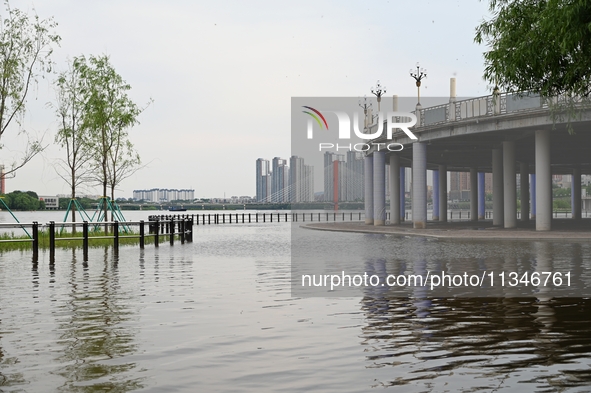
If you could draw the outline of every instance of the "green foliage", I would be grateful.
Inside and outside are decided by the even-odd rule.
[[[490,49],[484,53],[485,63],[484,79],[506,91],[530,91],[545,97],[563,95],[587,97],[591,91],[591,2],[587,0],[490,0],[490,9],[493,14],[492,19],[483,21],[476,29],[475,41],[480,44],[486,44]]]
[[[128,134],[129,129],[138,123],[137,118],[142,111],[129,97],[128,93],[131,88],[115,70],[110,63],[108,56],[103,55],[98,57],[92,56],[88,58],[81,56],[74,59],[73,68],[79,75],[81,80],[80,94],[83,98],[84,110],[80,127],[85,131],[86,141],[91,147],[91,152],[93,172],[95,176],[94,180],[103,187],[103,195],[107,195],[107,185],[111,188],[112,200],[115,187],[124,179],[132,175],[140,164],[140,158],[129,139]]]
[[[88,141],[87,131],[83,126],[83,118],[85,111],[84,85],[80,70],[75,65],[77,60],[75,59],[67,71],[60,73],[55,83],[57,98],[54,108],[58,118],[59,126],[55,140],[65,151],[65,158],[58,160],[58,173],[70,187],[72,198],[76,198],[76,190],[78,186],[89,180],[88,177],[91,170],[89,163],[92,157],[92,146]],[[75,216],[73,212],[71,221],[75,221]]]
[[[566,197],[571,195],[571,189],[569,188],[563,188],[557,187],[559,188],[553,188],[552,193],[554,198],[562,197]]]
[[[32,211],[46,208],[44,202],[40,202],[36,193],[31,191],[24,192],[20,191],[14,191],[10,193],[3,196],[4,200],[7,206],[12,210],[25,210]]]
[[[13,120],[19,122],[24,114],[27,95],[32,86],[37,80],[38,76],[51,71],[52,63],[50,59],[52,52],[52,45],[59,45],[60,37],[53,32],[57,24],[52,19],[42,20],[36,15],[31,18],[20,10],[13,8],[6,2],[6,10],[0,21],[0,140]],[[12,168],[8,173],[12,172],[24,165],[44,148],[39,141],[29,139],[26,150],[17,162],[12,163]]]
[[[571,208],[570,198],[565,199],[563,198],[561,199],[554,199],[553,202],[553,209],[556,210],[570,210]]]

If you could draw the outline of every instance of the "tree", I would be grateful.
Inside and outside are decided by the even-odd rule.
[[[0,141],[10,124],[15,120],[20,124],[20,120],[25,111],[26,98],[31,87],[37,80],[38,76],[51,71],[52,63],[50,59],[52,52],[52,45],[59,45],[61,38],[53,31],[57,25],[52,18],[41,21],[36,14],[32,19],[26,14],[17,9],[10,8],[9,3],[5,2],[6,14],[0,21]],[[42,150],[42,144],[38,141],[29,139],[24,153],[18,162],[13,163],[11,168],[4,175],[12,173],[23,166]]]
[[[32,211],[41,209],[45,207],[44,203],[40,201],[36,193],[32,191],[23,192],[21,191],[14,191],[10,193],[5,195],[5,201],[9,208],[13,210],[27,210]]]
[[[91,56],[87,59],[83,56],[78,58],[78,65],[83,82],[84,102],[83,128],[88,132],[88,142],[92,147],[92,156],[95,178],[102,187],[104,197],[108,196],[107,187],[111,186],[111,195],[115,194],[114,189],[122,179],[132,174],[131,168],[139,163],[139,156],[133,152],[133,147],[128,139],[128,129],[137,123],[137,117],[142,111],[129,97],[127,93],[131,88],[115,70],[109,61],[109,57],[104,55],[97,57]],[[104,215],[106,219],[108,208],[106,198],[103,202]]]
[[[87,141],[87,130],[83,125],[85,104],[84,97],[85,90],[81,74],[81,64],[76,57],[69,66],[69,70],[59,74],[55,84],[57,91],[57,101],[54,107],[59,121],[59,128],[55,140],[66,152],[66,158],[60,160],[58,165],[62,170],[57,172],[70,186],[72,199],[76,199],[76,188],[88,180],[90,168],[89,163],[92,157],[91,152],[92,147]],[[76,222],[76,207],[72,205],[72,222]]]
[[[141,160],[139,154],[135,150],[132,143],[127,138],[127,132],[124,130],[120,130],[115,133],[113,142],[110,150],[108,159],[109,163],[108,172],[108,184],[111,190],[111,200],[115,201],[114,192],[116,187],[125,179],[133,175],[136,171],[140,169]]]
[[[552,97],[564,94],[571,97],[588,97],[591,92],[591,2],[587,0],[490,0],[490,9],[493,14],[492,19],[483,21],[476,29],[475,42],[487,44],[490,49],[484,53],[485,64],[484,79],[506,91],[528,91],[539,94],[543,97]]]

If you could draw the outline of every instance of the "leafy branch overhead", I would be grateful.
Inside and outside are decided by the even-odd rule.
[[[476,43],[488,45],[489,49],[484,53],[485,64],[484,79],[506,91],[528,91],[547,97],[562,95],[588,97],[591,91],[591,1],[584,0],[490,0],[490,10],[493,15],[490,20],[485,20],[477,27],[475,39]]]
[[[53,64],[51,60],[52,47],[59,44],[61,39],[54,31],[58,24],[51,18],[42,21],[37,15],[30,17],[18,9],[14,9],[6,2],[6,13],[0,20],[0,141],[11,124],[15,121],[19,123],[25,112],[27,96],[33,84],[37,82],[37,78],[46,73],[51,72]],[[13,172],[22,166],[42,150],[41,142],[29,140],[24,156],[18,161],[8,173]]]

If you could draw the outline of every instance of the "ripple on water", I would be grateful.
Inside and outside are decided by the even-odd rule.
[[[356,292],[361,296],[339,297],[300,297],[291,294],[290,225],[196,226],[195,243],[140,250],[134,247],[123,247],[116,256],[111,249],[92,249],[85,264],[79,251],[58,250],[55,265],[51,266],[45,253],[35,267],[27,253],[13,252],[0,254],[0,391],[215,391],[364,392],[376,386],[405,392],[450,391],[550,391],[555,388],[580,392],[591,385],[591,305],[589,299],[449,298],[421,299],[395,296],[387,291]],[[309,250],[326,250],[327,245],[351,244],[371,248],[387,262],[379,266],[360,261],[361,267],[410,269],[419,248],[427,259],[448,260],[460,258],[512,258],[523,265],[531,262],[536,245],[502,248],[473,243],[456,243],[351,234],[316,234],[303,234],[310,237]],[[589,263],[590,246],[555,245],[559,263],[572,263],[575,251]]]

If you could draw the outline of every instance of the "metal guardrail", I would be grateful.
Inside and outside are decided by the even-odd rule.
[[[425,108],[419,110],[418,123],[421,126],[429,126],[448,122],[479,118],[511,113],[542,109],[548,109],[548,102],[538,95],[532,94],[508,93],[501,93],[491,95],[478,97]],[[559,97],[553,100],[555,102],[564,102],[564,97]]]

